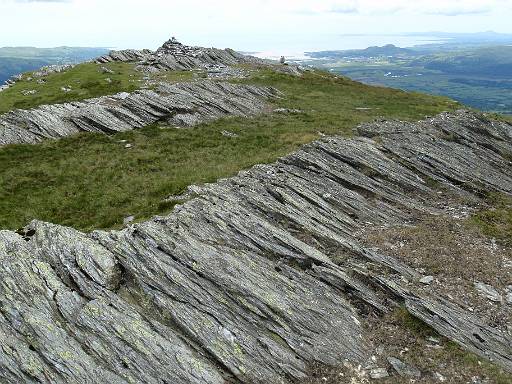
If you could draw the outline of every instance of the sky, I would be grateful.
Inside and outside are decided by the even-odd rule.
[[[156,48],[173,35],[188,45],[213,46],[221,48],[230,47],[241,51],[288,50],[310,50],[364,48],[353,45],[370,43],[368,39],[356,44],[357,37],[348,38],[345,34],[393,35],[411,32],[443,31],[448,32],[472,32],[493,31],[512,34],[512,0],[288,0],[220,0],[210,1],[188,0],[183,1],[167,0],[0,0],[0,46],[35,46],[39,47],[70,46],[88,46],[118,48]],[[396,42],[403,46],[410,45],[408,41],[387,41],[384,36],[381,43]]]

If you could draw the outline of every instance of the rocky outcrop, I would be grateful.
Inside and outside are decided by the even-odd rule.
[[[51,65],[45,66],[36,71],[32,73],[32,76],[36,78],[46,77],[52,74],[57,73],[65,72],[75,67],[77,65],[71,64],[64,64],[60,65]]]
[[[153,51],[147,49],[141,50],[128,49],[126,50],[112,51],[108,54],[100,57],[95,60],[98,63],[105,63],[118,61],[123,62],[138,62],[150,57],[153,53]]]
[[[130,94],[125,93],[77,102],[43,106],[29,110],[15,110],[0,116],[0,145],[20,143],[36,143],[46,139],[55,139],[85,131],[111,133],[125,131],[143,127],[156,122],[164,120],[173,125],[188,126],[227,115],[250,116],[261,112],[269,99],[278,96],[279,92],[272,88],[241,85],[209,81],[196,81],[198,82],[174,84],[161,83],[153,90],[141,90]]]
[[[187,46],[180,43],[174,38],[172,38],[155,51],[145,50],[140,51],[136,50],[113,51],[108,55],[100,57],[95,61],[98,63],[105,63],[114,61],[131,62],[138,63],[138,69],[143,71],[168,70],[186,70],[202,68],[206,68],[210,66],[220,66],[225,67],[242,63],[255,62],[259,62],[263,63],[263,61],[253,57],[243,55],[230,49],[220,50],[222,49],[195,47]]]
[[[455,115],[446,114],[420,123],[381,122],[360,127],[360,132],[368,137],[349,139],[332,137],[317,141],[271,165],[260,165],[217,183],[189,189],[190,200],[167,216],[131,226],[122,231],[81,233],[72,229],[34,221],[21,234],[0,231],[0,376],[5,383],[291,383],[306,375],[308,363],[339,364],[346,360],[358,364],[367,358],[361,321],[368,310],[385,312],[400,304],[446,337],[512,371],[512,340],[510,335],[485,325],[469,312],[445,298],[419,290],[421,275],[396,259],[358,244],[353,234],[366,226],[407,222],[413,212],[439,213],[437,192],[430,188],[427,180],[437,180],[454,193],[470,198],[483,189],[512,194],[512,126],[462,111]]]

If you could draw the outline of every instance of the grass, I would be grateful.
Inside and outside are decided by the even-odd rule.
[[[51,74],[43,78],[45,83],[38,83],[32,72],[24,74],[23,79],[8,89],[0,93],[0,114],[5,113],[13,109],[29,109],[44,104],[52,104],[76,101],[123,92],[132,92],[141,87],[143,79],[143,73],[136,71],[133,63],[114,62],[105,64],[88,63],[80,64],[64,72]],[[192,79],[193,72],[177,71],[158,74],[147,75],[152,80],[180,81]],[[25,91],[36,91],[36,94],[24,94]],[[103,66],[114,73],[109,73],[102,70]],[[67,93],[63,88],[70,89]]]
[[[512,197],[504,194],[491,194],[488,199],[491,208],[479,212],[472,216],[469,221],[472,224],[476,226],[487,236],[494,238],[504,244],[509,246],[512,245]]]
[[[255,164],[273,162],[278,158],[319,137],[319,133],[349,135],[358,123],[380,117],[416,120],[442,111],[455,109],[459,106],[449,99],[368,86],[321,72],[310,73],[301,78],[259,70],[247,83],[275,86],[285,93],[285,97],[277,101],[275,107],[296,108],[303,110],[301,114],[273,114],[250,118],[228,118],[189,129],[178,129],[155,125],[138,130],[109,136],[89,133],[34,145],[11,145],[0,149],[0,229],[18,229],[34,218],[70,226],[84,231],[120,227],[124,217],[133,215],[140,220],[172,210],[172,204],[162,202],[167,196],[182,193],[188,185],[209,182],[232,175]],[[220,133],[225,130],[236,133],[239,137],[226,137]],[[126,150],[124,140],[134,146]],[[358,107],[371,109],[358,111]]]
[[[441,340],[442,344],[444,344],[444,348],[435,351],[431,351],[431,359],[439,363],[448,362],[455,367],[464,367],[464,373],[469,376],[483,376],[489,378],[491,383],[500,384],[512,384],[512,376],[499,367],[476,355],[463,349],[456,343],[442,337],[432,328],[421,320],[411,315],[404,307],[395,310],[392,316],[401,327],[405,327],[410,332],[421,340],[431,337],[435,337]],[[420,357],[418,363],[423,361],[425,357]]]

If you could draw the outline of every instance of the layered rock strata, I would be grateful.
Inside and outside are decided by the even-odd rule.
[[[279,96],[279,92],[273,88],[231,84],[223,82],[205,81],[174,84],[159,83],[154,90],[142,90],[131,93],[124,93],[76,102],[41,106],[30,110],[15,110],[0,116],[0,145],[24,143],[36,143],[46,139],[55,139],[82,132],[97,132],[110,133],[121,132],[143,127],[162,120],[174,125],[188,126],[218,118],[226,115],[249,116],[262,112],[270,99]]]
[[[440,214],[438,193],[429,181],[434,179],[456,196],[475,199],[482,190],[512,194],[512,126],[464,111],[454,115],[446,114],[418,123],[382,122],[359,127],[362,137],[351,139],[332,137],[316,141],[271,165],[261,165],[210,185],[190,187],[190,200],[167,215],[118,231],[84,234],[72,229],[36,221],[19,233],[0,231],[0,376],[5,383],[292,383],[306,376],[309,363],[336,365],[348,361],[358,365],[368,358],[361,323],[368,311],[383,313],[401,305],[446,337],[512,372],[512,340],[509,334],[486,325],[475,316],[444,297],[419,290],[421,275],[410,267],[376,250],[366,249],[357,242],[353,234],[366,226],[406,223],[415,213]]]

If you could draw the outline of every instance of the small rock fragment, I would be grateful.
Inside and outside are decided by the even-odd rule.
[[[38,92],[35,90],[24,90],[20,92],[22,93],[22,95],[26,96],[35,94]]]
[[[443,375],[438,372],[435,372],[434,375],[433,375],[436,380],[440,382],[445,382],[446,380],[446,379]]]
[[[296,109],[280,108],[274,109],[273,113],[288,114],[297,114],[304,113],[302,110]]]
[[[233,132],[228,131],[224,130],[220,133],[224,136],[227,137],[235,138],[233,137],[238,137],[239,135]]]
[[[434,277],[432,276],[425,276],[419,280],[419,282],[426,285],[430,285],[434,280]]]
[[[133,147],[133,145],[131,144],[126,144],[125,147],[126,148],[128,149]]]
[[[129,216],[125,218],[124,217],[123,224],[124,226],[125,224],[125,226],[133,222],[135,218],[134,216]]]
[[[372,379],[380,379],[388,377],[389,375],[386,369],[384,368],[375,368],[370,370],[369,374]]]
[[[108,68],[104,66],[103,65],[100,69],[100,71],[103,73],[107,73],[112,74],[115,72],[113,71]]]
[[[401,376],[420,378],[421,376],[421,372],[415,367],[407,364],[396,358],[392,357],[388,357],[388,361],[392,366],[397,373]]]
[[[512,304],[512,285],[508,285],[506,289],[506,300],[508,304]]]
[[[500,302],[502,301],[502,297],[496,289],[492,286],[491,285],[480,282],[475,282],[474,285],[477,290],[480,294],[481,295],[494,302]]]

